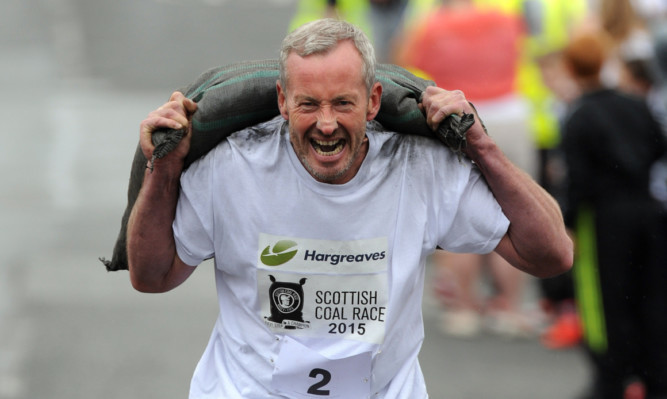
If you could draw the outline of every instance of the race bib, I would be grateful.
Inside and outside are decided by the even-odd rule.
[[[279,393],[291,398],[368,398],[370,394],[371,360],[371,352],[366,352],[353,356],[341,359],[329,359],[301,344],[288,336],[284,336],[283,340],[272,378],[272,388]]]
[[[303,239],[260,234],[259,242],[257,279],[261,318],[273,332],[295,336],[351,339],[380,345],[384,338],[388,299],[387,279],[388,261],[388,244],[386,237],[364,240],[340,241]]]

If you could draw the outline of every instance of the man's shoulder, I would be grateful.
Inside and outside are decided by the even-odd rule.
[[[418,149],[425,152],[438,152],[447,150],[445,146],[434,137],[429,137],[417,134],[412,134],[388,130],[374,120],[367,124],[367,135],[377,141],[382,147],[391,148],[397,151],[401,149],[405,150],[412,149]]]
[[[434,137],[429,137],[416,134],[399,133],[380,128],[370,126],[367,130],[367,135],[373,149],[370,153],[373,163],[389,170],[398,171],[402,170],[413,176],[418,175],[422,176],[435,175],[447,174],[451,176],[457,175],[459,172],[467,174],[472,167],[470,162],[466,157],[457,154]]]
[[[193,162],[193,165],[199,165],[203,163],[212,162],[216,164],[227,164],[235,162],[238,158],[231,155],[234,153],[241,155],[242,158],[262,157],[262,151],[266,152],[265,148],[271,148],[279,144],[281,128],[284,120],[280,116],[270,120],[256,124],[235,132],[226,137],[215,145],[211,150]]]
[[[376,136],[386,141],[394,141],[400,143],[412,142],[416,143],[420,143],[423,145],[428,145],[437,144],[436,140],[432,137],[429,137],[418,134],[413,134],[405,132],[399,132],[390,130],[386,128],[381,124],[374,120],[367,122],[367,134]]]
[[[281,116],[277,116],[269,120],[259,123],[233,133],[228,137],[228,141],[232,141],[242,143],[247,143],[251,142],[255,144],[259,142],[264,142],[273,137],[278,137],[281,129],[285,123],[285,120]]]

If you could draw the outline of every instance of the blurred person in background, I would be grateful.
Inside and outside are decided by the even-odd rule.
[[[621,65],[618,86],[622,90],[645,99],[649,109],[660,126],[664,136],[667,137],[667,87],[665,80],[667,69],[667,31],[658,25],[658,21],[664,21],[664,15],[655,10],[652,16],[637,11],[648,24],[651,34],[651,40],[636,40],[626,44],[619,50],[619,57]],[[655,162],[650,172],[650,191],[653,196],[662,206],[663,213],[661,218],[663,231],[667,237],[667,155],[663,155],[661,159]],[[641,379],[630,383],[626,391],[625,399],[642,399],[645,392],[645,388]],[[637,392],[637,396],[630,396],[630,392]],[[667,251],[667,246],[662,246],[663,251]],[[667,312],[664,308],[663,313]]]
[[[288,29],[289,33],[290,32],[308,22],[324,18],[331,18],[344,20],[362,29],[367,36],[372,39],[372,28],[369,21],[368,14],[370,13],[368,0],[299,0],[297,4],[295,15],[291,20]]]
[[[403,30],[405,12],[410,0],[370,0],[370,12],[369,16],[371,25],[373,30],[373,38],[377,56],[378,62],[383,63],[393,63],[395,60],[396,42],[400,34]]]
[[[646,22],[637,11],[632,0],[598,0],[597,12],[592,15],[594,19],[590,29],[604,31],[608,38],[608,56],[601,74],[602,83],[608,87],[618,87],[621,82],[621,75],[624,68],[623,63],[623,54],[634,51],[639,47],[646,46],[646,43],[652,43],[651,33]]]
[[[601,78],[603,84],[640,97],[645,100],[653,116],[662,128],[663,134],[667,134],[667,89],[665,85],[665,58],[667,54],[667,25],[665,19],[667,12],[667,3],[662,1],[646,0],[598,0],[594,5],[595,12],[590,29],[603,31],[609,39],[607,43],[608,56],[602,71]],[[662,218],[663,230],[667,230],[667,155],[653,164],[650,175],[650,191],[654,198],[662,204],[663,214]],[[641,378],[627,387],[627,392],[642,392],[643,388]]]
[[[667,26],[666,21],[667,3],[662,3],[651,0],[600,0],[598,16],[592,28],[604,31],[609,37],[609,56],[602,73],[603,84],[609,87],[614,87],[645,98],[656,118],[667,133],[667,116],[665,86],[667,75]]]
[[[667,136],[667,25],[666,25],[654,31],[653,55],[652,62],[649,66],[645,65],[649,62],[645,60],[634,61],[646,66],[637,68],[642,71],[647,69],[654,72],[654,74],[641,74],[641,76],[631,72],[628,75],[634,80],[644,81],[639,87],[648,87],[646,94],[647,102],[657,120],[660,124],[664,134]],[[665,227],[667,230],[667,156],[655,164],[651,176],[651,191],[655,198],[659,200],[665,210]],[[651,64],[655,68],[650,68]],[[648,79],[644,78],[648,75]]]
[[[666,294],[667,278],[664,244],[667,239],[660,224],[661,208],[649,193],[649,175],[651,167],[667,150],[662,132],[643,99],[615,89],[604,87],[601,76],[609,48],[603,32],[588,30],[574,37],[563,53],[563,63],[582,94],[569,107],[563,127],[563,144],[568,174],[566,222],[573,230],[577,247],[574,272],[577,300],[583,322],[585,347],[590,358],[594,377],[589,399],[622,399],[629,381],[637,377],[645,384],[647,399],[667,399],[667,359],[664,342],[667,332],[667,301]]]
[[[462,90],[466,95],[485,116],[485,124],[490,134],[509,158],[523,170],[534,176],[536,166],[535,153],[528,128],[528,107],[517,90],[516,81],[521,53],[520,45],[523,33],[520,18],[497,7],[478,7],[473,0],[446,0],[412,24],[411,30],[404,35],[397,61],[402,66],[425,73],[441,87]],[[442,328],[446,333],[458,336],[471,336],[477,334],[484,325],[504,336],[519,336],[532,334],[532,326],[521,310],[526,276],[497,255],[457,254],[439,251],[432,257],[439,273],[436,291],[444,301]],[[483,290],[483,270],[489,269],[491,292],[488,296]]]
[[[404,14],[408,4],[412,0],[299,0],[296,13],[290,24],[290,31],[307,22],[326,17],[344,20],[361,27],[373,42],[376,50],[376,56],[379,63],[390,63],[394,62],[395,43],[397,36],[403,29]]]

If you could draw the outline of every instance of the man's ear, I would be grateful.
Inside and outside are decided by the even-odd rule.
[[[381,98],[383,89],[380,82],[377,82],[372,86],[368,102],[367,117],[367,121],[373,120],[379,112],[381,104]]]
[[[287,101],[286,97],[286,93],[283,89],[280,81],[279,79],[276,83],[277,96],[278,100],[278,106],[281,114],[285,120],[288,120]]]

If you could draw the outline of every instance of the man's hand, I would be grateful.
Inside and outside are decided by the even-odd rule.
[[[487,135],[482,122],[473,107],[467,99],[462,91],[458,90],[449,91],[435,86],[428,86],[423,94],[420,108],[426,113],[426,121],[431,129],[436,130],[442,121],[449,116],[455,114],[461,116],[465,113],[474,115],[475,123],[466,131],[466,145],[463,151],[471,160],[476,160],[482,147],[493,144],[489,136]]]
[[[142,186],[129,218],[127,228],[127,242],[128,266],[132,283],[137,290],[144,292],[162,292],[167,291],[181,284],[195,269],[184,264],[177,255],[173,236],[172,225],[175,216],[180,187],[179,181],[183,165],[183,161],[189,150],[191,137],[190,117],[197,108],[197,104],[188,99],[180,92],[174,92],[168,102],[149,114],[147,118],[140,123],[140,144],[145,157],[150,161],[155,148],[150,137],[157,129],[185,129],[185,135],[173,150],[160,160],[164,167],[158,168],[154,174],[147,169]]]
[[[193,101],[187,98],[181,93],[177,91],[171,94],[169,101],[150,113],[140,124],[140,144],[145,157],[150,160],[152,158],[155,147],[152,142],[151,137],[154,131],[164,128],[178,130],[185,129],[185,135],[176,148],[170,152],[169,157],[171,159],[182,161],[188,153],[190,145],[191,135],[191,120],[192,114],[197,110],[197,104]]]

